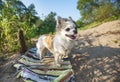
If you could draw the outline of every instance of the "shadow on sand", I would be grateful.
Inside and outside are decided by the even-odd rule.
[[[95,46],[89,47],[91,46],[87,46],[83,47],[80,47],[82,48],[78,50],[74,49],[71,54],[74,54],[69,56],[70,57],[70,61],[72,65],[73,70],[74,70],[75,75],[76,79],[75,77],[76,82],[120,82],[120,48],[113,48],[102,46]]]

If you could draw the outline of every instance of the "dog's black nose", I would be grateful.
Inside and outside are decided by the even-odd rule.
[[[73,34],[77,34],[77,30],[72,31],[75,33]]]

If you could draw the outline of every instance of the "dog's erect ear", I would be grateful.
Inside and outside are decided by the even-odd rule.
[[[72,21],[73,21],[72,17],[69,17],[69,20]]]
[[[69,17],[70,22],[71,21],[77,26],[76,22],[71,18],[73,17]]]
[[[62,19],[59,15],[57,18],[56,24],[57,22],[57,25],[60,25],[62,23]]]
[[[59,31],[62,25],[63,19],[64,18],[62,18],[59,16],[58,15],[56,22],[56,31]]]

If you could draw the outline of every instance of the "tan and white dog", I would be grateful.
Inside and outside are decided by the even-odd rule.
[[[62,57],[69,54],[74,45],[74,42],[76,38],[77,32],[77,27],[75,23],[70,16],[68,19],[59,17],[57,17],[56,26],[56,31],[55,35],[44,35],[40,36],[37,43],[36,44],[37,50],[37,54],[41,55],[40,56],[40,61],[43,57],[44,53],[48,50],[54,55],[55,63],[58,67],[59,66],[61,65],[60,63],[62,59]]]

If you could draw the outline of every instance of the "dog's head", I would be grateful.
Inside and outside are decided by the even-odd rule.
[[[56,32],[57,32],[61,33],[62,37],[64,37],[68,39],[72,40],[76,39],[77,33],[77,26],[74,21],[73,21],[71,17],[67,18],[69,19],[65,18],[57,17],[56,28]]]

